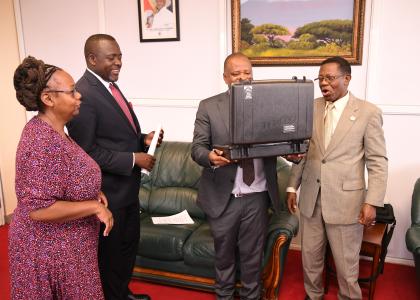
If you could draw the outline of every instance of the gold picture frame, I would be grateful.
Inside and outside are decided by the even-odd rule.
[[[249,57],[253,65],[318,65],[328,57],[339,55],[348,60],[350,64],[358,65],[362,64],[363,36],[365,9],[365,0],[349,0],[337,1],[337,7],[319,7],[315,9],[309,7],[312,1],[291,0],[287,1],[253,0],[231,0],[232,34],[232,46],[233,52],[241,52]],[[286,26],[272,21],[273,19],[293,22],[293,12],[298,16],[294,19],[300,20],[305,19],[313,21],[304,23],[291,30]],[[256,24],[252,24],[253,20],[247,16],[252,14],[258,20]],[[352,16],[351,20],[345,18],[341,19],[341,16]],[[241,18],[241,10],[244,10],[244,16]],[[333,19],[329,16],[338,16]]]

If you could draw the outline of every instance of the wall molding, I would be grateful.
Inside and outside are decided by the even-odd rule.
[[[22,62],[26,56],[26,47],[25,43],[23,26],[21,9],[21,5],[20,0],[14,0],[14,9],[16,28],[17,37],[19,54],[20,62]],[[28,121],[36,114],[33,112],[27,111],[25,112],[26,116],[26,120]]]
[[[154,98],[131,98],[130,100],[135,107],[153,107],[160,108],[158,107],[167,108],[198,108],[199,103],[202,99],[188,99]],[[385,105],[377,104],[382,110],[384,115],[391,115],[414,116],[420,116],[420,105]]]
[[[165,108],[198,108],[199,102],[202,100],[196,99],[174,99],[154,98],[130,98],[130,100],[134,107],[153,107],[160,108],[158,107]]]
[[[16,28],[18,41],[18,45],[20,61],[24,61],[22,60],[26,57],[26,53],[24,35],[21,10],[20,1],[21,0],[14,0],[14,9]]]
[[[105,1],[103,0],[97,0],[98,8],[98,19],[99,17],[98,24],[99,32],[104,33],[106,33],[106,20],[105,5]]]
[[[220,74],[224,73],[223,67],[225,58],[229,53],[229,38],[228,38],[230,30],[230,14],[227,12],[230,12],[230,1],[219,0],[219,42],[220,48],[219,46],[220,63],[219,61]],[[226,88],[225,82],[222,80],[220,80],[220,86],[221,90]]]
[[[382,110],[384,115],[396,115],[415,116],[420,116],[420,106],[418,105],[382,105],[378,104],[378,105]]]

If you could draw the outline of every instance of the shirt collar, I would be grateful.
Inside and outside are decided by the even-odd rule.
[[[349,93],[347,90],[347,93],[341,98],[340,98],[334,102],[334,105],[337,110],[342,111],[347,104],[349,100]],[[326,101],[326,106],[328,103],[328,101]]]
[[[110,92],[109,84],[110,86],[110,82],[105,80],[97,74],[88,68],[87,67],[87,71],[88,71],[96,77]]]

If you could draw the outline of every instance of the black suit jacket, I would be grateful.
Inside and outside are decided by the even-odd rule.
[[[192,149],[192,159],[204,167],[200,181],[198,196],[198,204],[208,216],[215,218],[219,217],[225,209],[228,203],[233,187],[237,169],[237,164],[232,164],[222,167],[212,169],[208,156],[214,145],[225,145],[229,144],[229,94],[226,92],[204,100],[200,102],[196,117]],[[265,175],[267,180],[268,190],[272,205],[275,211],[279,211],[280,207],[280,201],[278,191],[276,165],[277,161],[276,157],[263,158]]]
[[[132,109],[124,97],[137,129],[136,133],[126,116],[112,95],[95,76],[87,70],[76,84],[76,88],[82,95],[82,102],[79,114],[66,125],[70,135],[99,165],[102,171],[102,189],[107,197],[111,209],[124,207],[137,202],[140,183],[140,168],[133,166],[133,152],[145,151],[144,138],[137,119]]]

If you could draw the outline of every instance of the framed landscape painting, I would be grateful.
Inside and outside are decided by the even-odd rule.
[[[366,0],[231,0],[232,18],[232,40],[233,52],[242,52],[250,58],[253,65],[317,65],[328,57],[339,55],[345,58],[352,64],[362,64],[362,54],[365,1]]]

